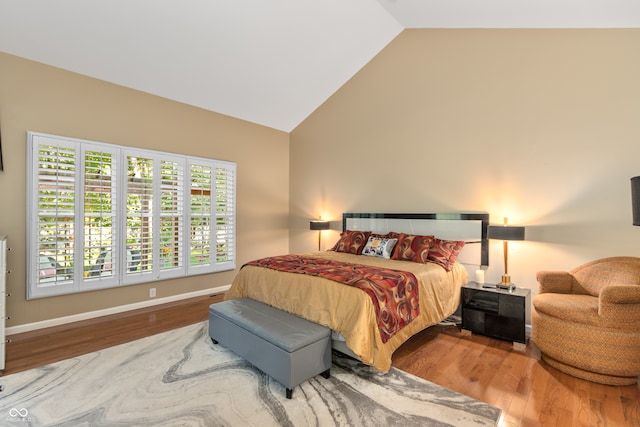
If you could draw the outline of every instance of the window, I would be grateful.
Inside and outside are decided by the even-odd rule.
[[[236,163],[132,148],[28,132],[28,166],[27,193],[29,222],[27,228],[27,298],[34,298],[100,289],[164,279],[235,269],[235,213]]]

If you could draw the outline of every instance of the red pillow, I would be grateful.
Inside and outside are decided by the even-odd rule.
[[[410,261],[418,263],[427,263],[430,249],[435,236],[408,235],[410,234],[399,233],[398,240],[391,259],[396,260],[401,260]]]
[[[433,243],[429,251],[428,258],[429,261],[435,263],[444,267],[446,271],[451,271],[454,263],[465,244],[465,241],[451,241],[434,238]]]
[[[338,252],[350,253],[353,254],[360,255],[367,242],[371,232],[367,231],[366,232],[362,231],[347,230],[341,234],[339,240],[331,250]]]

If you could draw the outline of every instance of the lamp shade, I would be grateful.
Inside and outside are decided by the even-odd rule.
[[[330,228],[330,223],[329,221],[319,220],[314,220],[310,221],[310,230],[329,230]]]
[[[632,204],[633,226],[640,226],[640,175],[635,177],[631,178],[631,192]]]
[[[495,225],[488,225],[488,238],[492,239],[513,241],[512,240],[525,240],[525,226]]]

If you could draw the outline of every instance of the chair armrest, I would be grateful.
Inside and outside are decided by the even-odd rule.
[[[640,329],[640,286],[626,285],[611,285],[602,289],[599,296],[599,300],[598,313],[605,326],[621,329],[631,329],[636,330]]]
[[[600,297],[600,304],[640,304],[640,286],[618,285],[611,285],[603,288],[600,292],[599,299]]]
[[[539,271],[536,275],[537,280],[539,283],[539,293],[571,293],[576,283],[575,278],[570,273],[563,271]]]

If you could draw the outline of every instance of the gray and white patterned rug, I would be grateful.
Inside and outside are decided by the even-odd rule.
[[[4,390],[0,395],[0,426],[154,426],[355,426],[495,426],[501,415],[500,409],[451,391],[394,368],[386,373],[380,373],[338,353],[334,354],[330,380],[319,376],[293,389],[293,400],[286,399],[283,387],[223,347],[211,343],[204,322],[24,372],[0,377]]]

